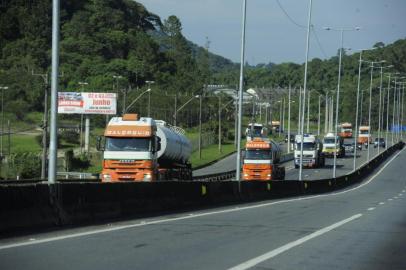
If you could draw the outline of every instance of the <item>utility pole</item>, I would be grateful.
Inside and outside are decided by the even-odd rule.
[[[1,129],[0,146],[0,162],[2,157],[3,158],[4,155],[3,150],[3,136],[5,132],[4,131],[4,90],[7,90],[8,88],[8,86],[2,86],[0,87],[1,91]]]

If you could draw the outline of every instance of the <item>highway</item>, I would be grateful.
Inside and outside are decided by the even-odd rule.
[[[232,154],[224,159],[217,162],[207,167],[196,170],[193,173],[194,176],[217,173],[235,170],[236,166],[236,154]],[[303,171],[303,179],[308,180],[313,180],[331,178],[333,177],[333,158],[326,158],[326,163],[325,167],[312,169],[306,167]],[[336,175],[339,176],[347,174],[353,170],[353,153],[347,153],[345,158],[337,158]],[[285,167],[286,172],[285,179],[288,180],[299,180],[299,169],[294,169],[294,161],[288,161],[281,164]],[[363,147],[361,151],[357,150],[356,166],[359,167],[367,161],[367,150]],[[370,160],[378,153],[378,149],[371,145],[370,150]],[[286,144],[281,144],[282,148],[286,151]],[[381,147],[380,152],[385,151]]]
[[[406,180],[404,176],[406,172],[406,149],[392,157],[377,171],[360,185],[336,193],[261,202],[151,218],[112,223],[104,225],[84,227],[4,239],[0,240],[0,262],[2,270],[11,269],[175,269],[323,269],[406,269],[406,261],[403,256],[406,252]]]

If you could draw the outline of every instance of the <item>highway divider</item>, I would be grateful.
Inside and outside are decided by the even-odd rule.
[[[126,219],[136,217],[147,216],[176,211],[183,211],[223,205],[262,200],[322,193],[338,190],[360,182],[377,168],[382,163],[395,152],[404,147],[405,143],[401,142],[389,148],[366,164],[350,174],[333,179],[328,179],[309,181],[225,181],[221,178],[233,177],[233,172],[195,178],[196,181],[182,181],[141,183],[125,182],[116,183],[84,182],[59,182],[52,185],[42,182],[34,182],[21,184],[9,183],[0,185],[0,231],[4,232],[22,229],[51,227],[57,225],[77,225],[85,223],[99,223],[103,221],[114,219]]]

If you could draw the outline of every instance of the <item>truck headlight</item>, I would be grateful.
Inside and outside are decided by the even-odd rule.
[[[107,182],[111,182],[111,175],[109,174],[103,174],[102,177],[103,181]]]
[[[149,173],[148,173],[144,174],[144,176],[143,181],[150,182],[152,179],[152,175]]]
[[[250,175],[248,174],[244,174],[244,177],[248,177]]]
[[[267,177],[271,177],[271,174],[267,174]]]

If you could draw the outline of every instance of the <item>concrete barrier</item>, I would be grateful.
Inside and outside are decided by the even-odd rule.
[[[229,181],[206,182],[202,181],[187,181],[140,183],[125,182],[119,183],[71,182],[59,182],[53,185],[49,185],[45,183],[34,183],[19,185],[14,184],[0,185],[0,231],[12,231],[24,228],[49,227],[55,225],[78,224],[97,222],[108,219],[125,218],[137,216],[146,216],[169,211],[180,211],[231,203],[236,203],[259,200],[329,192],[346,187],[361,181],[375,170],[390,156],[405,144],[401,143],[390,148],[353,173],[333,179],[326,179],[314,181],[245,181],[241,182]]]

